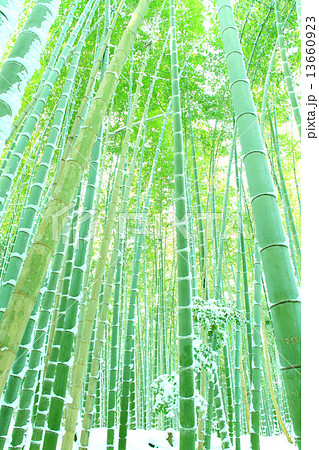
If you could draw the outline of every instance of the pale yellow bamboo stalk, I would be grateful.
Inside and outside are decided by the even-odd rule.
[[[44,380],[50,359],[56,328],[58,316],[59,308],[61,297],[61,291],[62,287],[63,277],[60,277],[58,289],[58,292],[55,297],[55,300],[53,312],[51,320],[50,330],[49,335],[47,348],[46,352],[45,361],[42,377],[43,381]]]

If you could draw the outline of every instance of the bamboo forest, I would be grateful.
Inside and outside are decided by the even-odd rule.
[[[0,395],[0,449],[93,449],[146,450],[152,448],[190,450],[301,449],[300,188],[301,0],[0,0]],[[309,28],[307,38],[316,36]]]

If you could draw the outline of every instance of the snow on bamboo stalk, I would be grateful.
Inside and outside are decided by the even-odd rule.
[[[124,240],[124,222],[119,224],[119,244],[116,269],[114,293],[111,339],[110,361],[109,376],[108,401],[107,422],[107,449],[114,449],[114,438],[116,422],[117,392],[116,381],[117,381],[118,359],[118,346],[120,326],[120,309],[119,311],[120,303],[121,281],[123,262]]]
[[[235,423],[235,446],[236,450],[241,450],[240,438],[241,434],[241,418],[240,411],[241,399],[240,376],[240,360],[241,338],[241,328],[240,324],[236,321],[235,338],[234,361],[234,401]],[[237,257],[236,278],[236,307],[238,312],[240,313],[242,309],[241,302],[241,298],[240,279],[241,275],[240,266],[241,260],[240,249],[241,245],[240,243],[239,226],[238,229]],[[241,199],[239,199],[239,205],[241,205]]]
[[[177,255],[178,312],[179,371],[180,419],[180,450],[195,450],[195,436],[196,424],[194,394],[194,369],[193,346],[192,304],[191,291],[190,254],[188,239],[188,232],[184,166],[184,160],[182,126],[180,100],[176,35],[174,0],[170,0],[171,53],[172,102],[173,116],[174,157],[175,179],[175,208]]]
[[[17,399],[22,380],[24,376],[26,368],[27,357],[29,354],[30,343],[33,336],[33,333],[42,294],[42,288],[35,304],[20,345],[19,349],[17,353],[17,357],[12,367],[10,376],[8,380],[4,394],[0,411],[0,449],[5,448],[6,437],[8,432],[12,416],[17,403]]]
[[[24,91],[35,70],[39,68],[40,53],[46,41],[49,30],[56,16],[60,4],[60,0],[38,0],[31,12],[23,29],[20,33],[8,57],[1,67],[0,74],[0,152],[1,155],[6,140],[10,133],[11,125],[13,120],[19,109]]]
[[[55,255],[53,260],[52,267],[47,289],[42,304],[42,308],[40,312],[37,328],[33,343],[33,347],[30,356],[28,368],[25,375],[22,389],[20,393],[19,402],[19,408],[15,419],[14,428],[12,432],[11,448],[20,448],[27,430],[27,426],[30,419],[32,403],[36,387],[39,372],[41,368],[41,358],[43,358],[46,340],[46,336],[48,331],[51,312],[54,304],[54,300],[57,290],[58,281],[61,273],[63,260],[66,246],[66,234],[63,232],[60,237]]]
[[[8,374],[7,370],[11,365],[14,359],[26,325],[47,269],[53,254],[67,214],[73,200],[79,182],[88,165],[88,158],[99,131],[108,106],[115,90],[119,76],[125,63],[134,38],[149,5],[149,0],[140,0],[140,1],[125,30],[97,92],[88,111],[87,116],[66,162],[57,179],[56,186],[43,212],[42,219],[33,244],[29,250],[14,291],[11,297],[5,313],[0,323],[0,363],[0,393],[2,393]]]
[[[283,228],[274,187],[261,137],[256,111],[249,86],[245,68],[244,60],[234,20],[232,7],[229,0],[217,0],[218,11],[222,32],[223,43],[230,82],[230,86],[238,130],[249,189],[256,230],[256,236],[260,250],[265,275],[272,318],[289,405],[290,412],[297,440],[300,441],[300,296],[289,255],[287,240]]]
[[[22,11],[24,0],[2,0],[0,4],[0,59],[4,49],[9,39],[17,24],[19,15]]]
[[[12,185],[23,155],[32,133],[43,110],[49,97],[51,91],[67,59],[74,44],[75,40],[83,25],[92,7],[93,2],[96,1],[95,10],[97,6],[96,0],[90,0],[87,4],[79,20],[74,28],[57,61],[53,70],[51,70],[43,84],[41,94],[35,103],[32,112],[24,123],[22,131],[18,139],[16,146],[0,179],[0,218],[4,212],[4,207],[9,195]],[[92,16],[88,18],[86,26],[81,35],[79,45],[83,46],[89,30],[89,26]],[[1,109],[1,101],[0,106]]]
[[[298,128],[299,134],[301,137],[301,119],[300,112],[296,96],[294,89],[293,82],[290,70],[286,52],[284,40],[283,30],[280,11],[279,0],[274,0],[275,7],[276,23],[282,62],[286,81],[288,93],[291,105],[296,123]]]

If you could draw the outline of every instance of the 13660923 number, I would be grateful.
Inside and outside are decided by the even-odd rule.
[[[315,67],[316,55],[315,57],[316,51],[315,47],[316,43],[315,38],[316,38],[315,29],[316,31],[315,21],[316,23],[315,17],[311,16],[306,17],[306,33],[305,35],[306,39],[305,44],[305,48],[306,70],[306,77],[315,77],[316,65]]]

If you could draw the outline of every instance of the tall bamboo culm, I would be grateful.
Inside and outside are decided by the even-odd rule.
[[[260,250],[266,280],[269,302],[277,346],[279,351],[281,367],[286,389],[290,412],[298,445],[300,446],[301,434],[300,413],[301,405],[300,392],[301,388],[300,373],[301,366],[300,343],[290,339],[294,336],[299,342],[301,333],[300,314],[300,295],[289,254],[287,239],[283,228],[278,206],[276,195],[261,136],[255,107],[252,97],[246,73],[244,59],[233,15],[233,10],[229,0],[217,0],[218,12],[220,23],[232,98],[241,145],[256,229],[256,236]]]
[[[186,199],[183,142],[179,84],[175,16],[174,0],[170,0],[171,53],[172,102],[173,114],[174,169],[175,173],[175,209],[177,256],[178,313],[179,370],[180,426],[180,450],[195,450],[195,438],[196,424],[194,394],[193,343],[192,307],[191,288],[190,257],[190,249],[188,239],[187,203]]]

